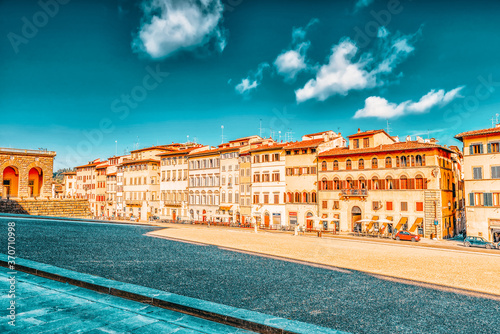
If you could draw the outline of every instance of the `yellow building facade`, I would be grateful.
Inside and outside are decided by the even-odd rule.
[[[467,235],[476,236],[481,236],[490,241],[500,241],[500,123],[493,128],[472,131],[461,133],[454,137],[463,142],[464,164],[464,176],[466,200]]]
[[[363,132],[359,130],[356,134],[349,136],[349,146],[344,148],[335,148],[319,154],[318,187],[319,191],[318,200],[320,216],[339,220],[339,230],[344,231],[389,234],[397,230],[408,230],[426,237],[448,238],[454,236],[459,202],[454,160],[459,154],[446,147],[438,145],[433,141],[419,138],[413,141],[409,138],[401,143],[397,137],[392,137],[383,130],[374,130]]]

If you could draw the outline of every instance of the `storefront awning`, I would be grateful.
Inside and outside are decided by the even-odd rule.
[[[409,232],[413,233],[418,227],[419,226],[422,224],[423,220],[423,218],[417,218],[409,230]]]
[[[401,217],[401,218],[396,227],[394,228],[399,231],[404,224],[407,223],[408,219],[407,217]]]

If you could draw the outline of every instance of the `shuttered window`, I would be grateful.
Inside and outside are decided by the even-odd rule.
[[[494,179],[499,179],[500,177],[500,166],[492,166],[491,169],[491,178]]]
[[[474,206],[474,193],[469,193],[469,206]]]
[[[482,179],[482,167],[473,167],[473,179]]]
[[[492,193],[483,193],[483,205],[486,206],[492,206],[493,204],[493,198]]]

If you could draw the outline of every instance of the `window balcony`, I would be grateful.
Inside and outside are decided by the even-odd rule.
[[[342,189],[341,192],[342,196],[345,197],[364,197],[368,196],[368,192],[367,189]]]

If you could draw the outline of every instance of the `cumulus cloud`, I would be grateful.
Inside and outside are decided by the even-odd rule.
[[[304,27],[294,28],[292,32],[292,44],[289,49],[283,50],[281,54],[277,56],[274,62],[274,65],[278,74],[284,77],[285,81],[289,82],[293,82],[298,74],[303,71],[308,69],[311,66],[307,63],[306,56],[306,52],[310,45],[310,42],[305,40],[307,30],[313,25],[320,21],[317,19],[313,19]]]
[[[361,9],[370,5],[374,0],[357,0],[356,4],[355,5],[354,12],[356,12]]]
[[[271,66],[267,63],[261,63],[258,67],[257,71],[250,73],[248,77],[243,79],[242,80],[235,88],[236,92],[240,94],[245,95],[259,86],[262,80],[264,70],[270,67]]]
[[[133,50],[138,53],[145,54],[154,59],[160,59],[168,57],[181,50],[190,51],[205,47],[221,51],[225,48],[226,40],[222,26],[223,12],[223,6],[220,0],[144,0],[142,4],[143,15],[141,26],[132,43]]]
[[[371,96],[366,99],[364,108],[359,110],[355,113],[354,118],[365,118],[372,117],[384,119],[394,118],[409,114],[417,114],[429,112],[433,107],[443,107],[454,99],[464,97],[459,93],[465,86],[461,86],[447,92],[442,89],[438,90],[432,90],[428,93],[420,98],[419,102],[414,102],[410,100],[398,104],[389,102],[384,98],[376,96]]]
[[[373,53],[367,52],[357,56],[358,48],[352,40],[345,38],[338,44],[333,46],[327,63],[319,67],[315,78],[308,81],[304,87],[295,91],[297,103],[299,103],[312,99],[323,101],[334,95],[347,95],[350,90],[362,90],[385,85],[387,76],[393,72],[398,64],[405,60],[415,49],[413,45],[420,34],[420,28],[417,33],[410,35],[403,35],[397,34],[392,37],[386,28],[380,28],[379,33],[379,42],[377,48]]]

